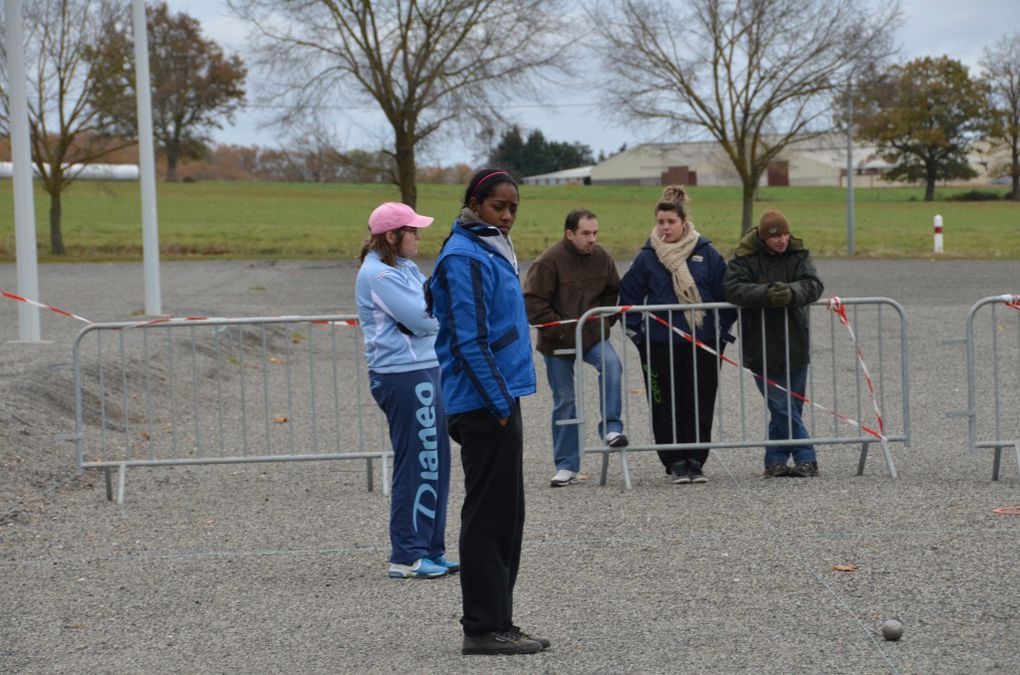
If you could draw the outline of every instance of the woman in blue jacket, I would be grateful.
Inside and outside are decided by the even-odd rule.
[[[720,363],[717,356],[694,345],[670,327],[641,312],[631,312],[626,315],[627,331],[639,351],[650,408],[654,439],[660,445],[710,442]],[[620,283],[620,305],[667,305],[724,302],[723,280],[726,268],[724,260],[708,239],[700,235],[688,219],[687,196],[683,186],[667,186],[655,210],[656,224],[650,236]],[[734,310],[705,311],[656,311],[655,316],[689,336],[693,335],[720,354],[725,343],[733,340],[728,331],[735,318]],[[675,483],[707,483],[703,468],[710,450],[703,448],[662,450],[657,453],[667,472],[671,474]]]
[[[355,292],[372,394],[387,418],[394,455],[390,524],[391,555],[388,576],[395,578],[434,578],[459,571],[459,564],[445,559],[445,532],[450,472],[450,453],[435,345],[438,323],[426,311],[422,287],[425,278],[411,259],[419,253],[420,229],[429,226],[434,219],[416,214],[409,206],[388,201],[375,209],[369,219],[370,235],[361,253],[362,264],[356,280]]]
[[[428,284],[433,311],[440,324],[435,348],[440,362],[450,436],[460,444],[465,487],[460,540],[463,639],[462,654],[521,654],[537,652],[549,646],[549,641],[530,637],[513,624],[513,592],[519,566],[524,523],[523,438],[520,397],[533,393],[536,383],[529,329],[515,255],[509,233],[516,219],[519,197],[516,183],[506,171],[485,168],[474,175],[465,192],[462,209],[442,249]]]

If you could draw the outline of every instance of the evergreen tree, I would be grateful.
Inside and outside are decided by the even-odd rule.
[[[500,141],[489,155],[488,160],[493,165],[505,168],[517,178],[554,172],[593,164],[594,160],[591,148],[585,144],[548,141],[540,130],[531,131],[525,140],[518,125],[514,125],[500,135]]]

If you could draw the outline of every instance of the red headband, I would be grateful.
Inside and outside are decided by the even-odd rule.
[[[506,171],[499,170],[491,173],[479,180],[469,197],[474,198],[479,188],[492,177],[502,175],[510,177]]]

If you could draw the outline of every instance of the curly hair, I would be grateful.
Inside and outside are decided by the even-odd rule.
[[[656,212],[663,211],[675,211],[682,219],[687,219],[689,198],[686,191],[685,187],[681,185],[669,185],[664,188],[662,196],[656,207]]]

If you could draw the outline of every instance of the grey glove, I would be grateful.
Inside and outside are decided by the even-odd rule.
[[[784,307],[790,304],[793,300],[793,291],[783,282],[775,282],[768,287],[766,298],[766,302],[769,307]]]

